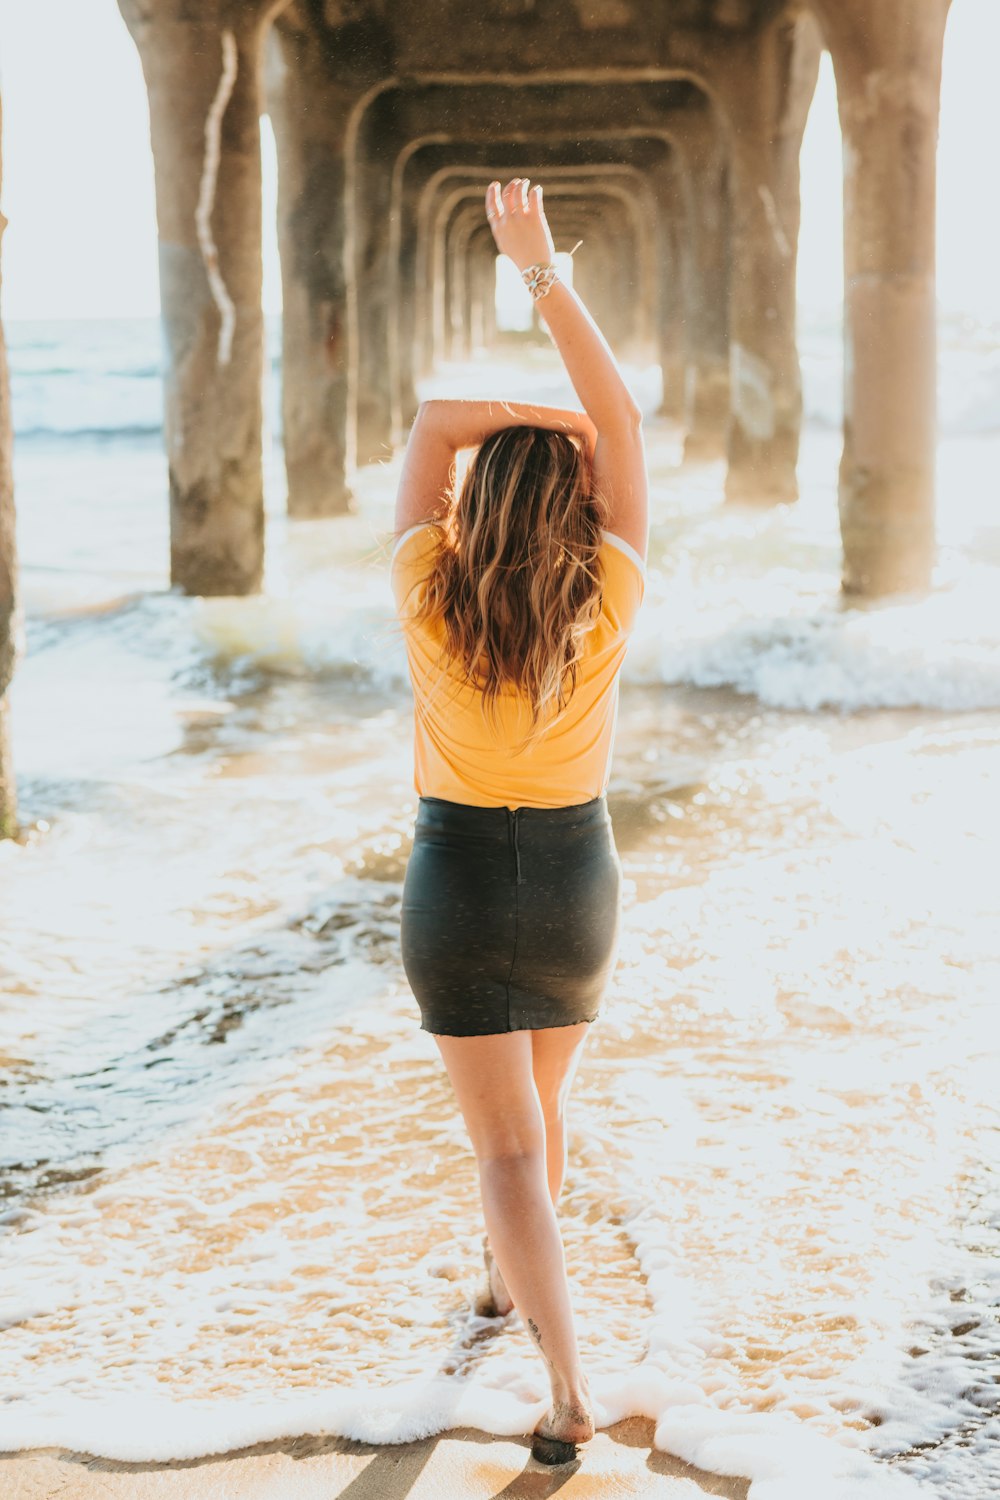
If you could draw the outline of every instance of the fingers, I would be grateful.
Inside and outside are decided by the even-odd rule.
[[[530,188],[530,179],[513,178],[502,189],[499,181],[492,182],[487,190],[486,199],[486,213],[491,225],[497,226],[508,216],[514,217],[534,211],[543,212],[541,184]]]
[[[504,207],[508,212],[515,213],[527,212],[529,208],[528,188],[529,184],[529,179],[516,178],[511,180],[503,191],[503,201]]]

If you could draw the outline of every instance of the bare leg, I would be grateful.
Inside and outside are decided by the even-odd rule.
[[[579,1356],[562,1244],[550,1191],[544,1117],[532,1071],[532,1036],[539,1034],[525,1031],[478,1037],[436,1037],[469,1132],[479,1165],[482,1202],[488,1237],[512,1299],[548,1370],[554,1403],[535,1431],[571,1443],[587,1441],[594,1432],[588,1387]]]
[[[543,1113],[545,1131],[547,1180],[553,1206],[557,1205],[565,1178],[567,1153],[566,1114],[569,1095],[580,1058],[590,1030],[590,1023],[581,1023],[572,1026],[531,1031],[533,1076]],[[493,1307],[498,1315],[505,1316],[511,1309],[513,1302],[486,1237],[484,1249]]]
[[[552,1204],[558,1203],[566,1172],[566,1118],[569,1096],[583,1049],[591,1030],[591,1023],[580,1023],[571,1026],[538,1030],[531,1033],[533,1075],[545,1122],[547,1170]]]

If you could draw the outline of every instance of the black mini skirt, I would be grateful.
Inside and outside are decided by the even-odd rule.
[[[620,928],[622,871],[605,796],[581,804],[552,808],[475,806],[421,796],[402,894],[401,943],[403,967],[421,1012],[421,1029],[438,1035],[480,1035],[567,1025],[595,1020],[616,960]]]

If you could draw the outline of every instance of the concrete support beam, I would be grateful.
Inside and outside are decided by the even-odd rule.
[[[627,199],[610,184],[596,185],[588,190],[602,204],[604,236],[614,242],[614,250],[606,265],[602,296],[605,307],[603,325],[610,340],[620,348],[628,342],[637,343],[642,309],[649,294],[651,256],[643,242],[643,226],[623,216],[624,222],[615,221]],[[433,232],[438,249],[436,281],[444,287],[443,306],[438,310],[444,317],[435,335],[435,360],[460,357],[456,321],[449,322],[448,310],[460,304],[463,236],[478,225],[481,198],[485,191],[478,184],[465,195],[472,199],[455,219],[449,217]],[[550,174],[546,197],[550,206],[564,194],[573,205],[582,206],[586,203],[567,181],[562,183]],[[555,235],[561,240],[560,216],[554,212],[550,217]],[[559,248],[572,248],[564,243]]]
[[[764,505],[796,499],[798,492],[796,474],[802,405],[801,380],[796,341],[796,265],[799,219],[799,156],[806,117],[815,89],[823,42],[813,16],[803,13],[773,24],[750,37],[735,66],[730,62],[723,100],[730,125],[732,236],[730,288],[730,370],[732,417],[729,430],[727,499]]]
[[[352,371],[348,323],[348,285],[347,158],[351,121],[366,87],[366,80],[339,77],[331,68],[328,38],[301,24],[294,8],[277,19],[267,50],[266,95],[278,151],[278,225],[282,281],[282,417],[289,514],[298,518],[341,514],[350,508],[348,424]]]
[[[606,140],[612,156],[655,146],[661,157],[670,150],[664,115],[704,96],[687,77],[630,83],[591,78],[538,88],[530,76],[517,85],[509,78],[438,77],[391,83],[369,103],[359,129],[355,205],[359,226],[354,264],[359,309],[365,309],[365,323],[359,330],[359,387],[369,405],[363,417],[367,430],[359,441],[375,457],[384,454],[412,393],[414,370],[404,368],[413,342],[408,324],[412,316],[402,291],[411,275],[418,277],[418,249],[408,205],[414,200],[412,157],[433,143],[462,152],[478,148],[495,157],[500,148],[511,152],[510,165],[522,170],[528,148],[574,150],[575,159],[602,158],[596,139]],[[416,373],[427,373],[431,353],[423,342],[414,357]],[[390,143],[395,138],[397,153],[387,174]],[[610,129],[607,121],[625,117],[629,125]],[[388,206],[384,201],[386,175],[389,179]],[[387,282],[390,290],[388,311],[384,301]],[[388,352],[380,343],[385,330]]]
[[[428,130],[403,146],[394,165],[391,219],[398,248],[389,272],[398,266],[398,284],[392,294],[389,359],[394,434],[405,432],[415,405],[415,379],[428,373],[432,364],[431,325],[426,313],[424,250],[416,220],[418,202],[429,173],[462,165],[495,163],[499,172],[522,172],[528,159],[544,166],[546,181],[554,165],[603,163],[641,167],[655,200],[654,255],[663,321],[657,330],[660,362],[669,369],[664,388],[679,401],[683,388],[682,342],[686,336],[682,250],[687,245],[690,194],[683,188],[686,168],[675,143],[691,110],[703,112],[710,106],[703,91],[686,82],[679,84],[597,84],[583,88],[547,90],[455,87],[462,102],[460,114],[493,120],[497,136],[486,146],[463,130]],[[612,261],[605,280],[594,288],[591,302],[596,313],[616,272]],[[430,91],[436,107],[444,111],[450,92],[439,87]],[[405,113],[410,126],[426,124],[411,101]],[[621,308],[605,308],[602,326],[621,319]],[[643,123],[607,127],[606,120],[622,117]],[[725,296],[713,298],[726,318]],[[563,248],[569,248],[580,235],[574,235]],[[718,139],[717,121],[710,128]],[[501,165],[499,152],[509,153]]]
[[[401,309],[410,299],[417,303],[419,321],[417,337],[420,369],[428,370],[438,358],[446,357],[444,339],[452,263],[444,248],[443,227],[462,201],[468,204],[472,222],[477,222],[487,181],[515,170],[545,178],[550,215],[558,214],[558,206],[582,193],[596,193],[602,210],[587,209],[589,220],[602,225],[606,234],[617,233],[621,242],[618,256],[607,262],[603,281],[595,292],[594,310],[612,341],[624,346],[629,340],[635,357],[656,358],[655,338],[658,321],[657,231],[662,193],[656,187],[668,154],[663,142],[655,142],[653,164],[645,171],[621,161],[579,163],[579,147],[562,148],[562,159],[549,152],[544,162],[534,162],[520,154],[503,161],[488,151],[465,148],[480,166],[447,166],[431,174],[419,191],[413,213],[417,224],[416,293],[412,300],[404,287],[400,294]],[[593,250],[586,244],[577,261],[577,268],[593,259]],[[407,320],[403,311],[392,327],[405,330]],[[576,240],[571,238],[560,247],[570,249]],[[573,165],[554,165],[560,159]]]
[[[560,207],[566,202],[576,205],[618,242],[618,258],[608,267],[609,275],[604,287],[606,336],[638,358],[656,358],[655,331],[658,323],[655,245],[656,201],[647,182],[636,169],[591,165],[573,168],[543,168],[528,164],[523,175],[546,175],[546,197],[554,230],[558,228]],[[463,236],[480,224],[486,184],[495,171],[491,168],[472,185],[457,187],[444,196],[427,233],[439,248],[439,282],[444,287],[437,349],[443,357],[456,357],[455,333],[458,321],[454,313],[462,299]],[[459,169],[444,175],[446,181],[462,174]],[[453,312],[449,326],[449,304]]]
[[[815,0],[836,71],[845,165],[845,413],[839,503],[844,552],[842,587],[847,595],[876,596],[927,588],[934,560],[934,478],[936,435],[935,199],[941,60],[948,0],[884,0],[876,7],[850,0]]]
[[[260,65],[263,30],[285,0],[206,0],[195,12],[185,0],[118,0],[139,52],[148,90],[155,175],[162,317],[167,351],[165,430],[170,496],[172,582],[191,594],[245,594],[259,589],[263,574],[264,516],[262,461],[262,393],[264,334],[261,300]]]
[[[632,233],[617,226],[610,227],[594,210],[593,198],[555,197],[547,204],[547,215],[558,250],[570,250],[581,238],[585,243],[574,259],[574,284],[604,330],[600,312],[601,300],[612,303],[617,323],[611,331],[621,339],[623,318],[627,319],[626,333],[631,336],[634,306],[628,299],[614,299],[614,282],[626,267],[625,275],[636,279],[637,248]],[[479,221],[478,199],[474,205],[466,205],[455,227],[461,226],[461,235],[447,257],[461,257],[464,242],[467,264],[482,263],[489,278],[489,297],[495,298],[496,252],[489,226]],[[534,323],[540,334],[543,326],[536,311]],[[584,289],[589,284],[592,290],[591,298],[586,296]]]
[[[444,342],[450,262],[442,247],[438,189],[458,187],[459,196],[477,205],[474,218],[490,177],[526,173],[524,154],[500,159],[499,150],[482,153],[467,147],[463,155],[470,165],[448,165],[426,178],[413,204],[412,217],[416,239],[413,261],[414,282],[400,282],[398,317],[393,319],[393,328],[401,331],[401,345],[409,325],[408,306],[415,306],[417,365],[425,374],[439,358],[447,357]],[[579,150],[569,152],[570,165],[565,165],[566,151],[559,158],[550,152],[543,163],[528,158],[530,171],[542,177],[548,186],[549,214],[561,215],[567,193],[573,198],[582,179],[598,182],[604,173],[614,173],[620,164],[611,160],[606,167],[579,163]],[[625,242],[629,247],[625,265],[631,268],[635,262],[636,245],[635,206],[626,202],[624,206],[629,225]],[[654,295],[652,250],[648,247],[635,283],[642,284],[644,296]],[[650,192],[638,175],[631,178],[651,214],[656,214]],[[616,308],[615,315],[620,327],[624,311],[631,320],[632,310]],[[401,350],[398,356],[401,368],[405,361]],[[572,249],[573,240],[559,248]],[[467,185],[471,174],[476,185]],[[617,196],[622,202],[620,187]]]
[[[19,620],[12,459],[12,428],[8,371],[2,321],[0,321],[0,839],[11,837],[16,833],[16,798],[9,732],[8,690],[16,664]],[[0,189],[2,189],[2,105],[0,105]],[[7,221],[0,211],[0,245]]]

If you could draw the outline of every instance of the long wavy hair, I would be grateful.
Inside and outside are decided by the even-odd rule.
[[[442,621],[445,654],[459,664],[464,681],[480,691],[485,711],[496,725],[500,697],[509,689],[524,696],[531,710],[530,727],[519,749],[534,741],[565,708],[576,685],[585,639],[601,612],[603,577],[598,558],[608,507],[593,487],[590,461],[580,441],[564,433],[531,426],[512,426],[487,437],[476,451],[459,490],[453,486],[445,516],[437,523],[439,538],[415,621]]]

